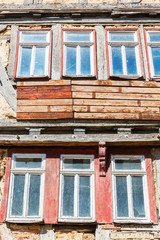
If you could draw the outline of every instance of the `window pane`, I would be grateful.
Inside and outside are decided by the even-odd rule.
[[[118,170],[131,170],[136,169],[140,170],[141,168],[141,161],[139,160],[116,160],[115,163],[115,169]]]
[[[150,42],[160,42],[160,33],[156,32],[158,33],[149,33],[150,38]]]
[[[160,47],[151,47],[153,61],[154,73],[154,75],[160,75]]]
[[[132,176],[132,187],[133,201],[134,217],[145,217],[144,203],[143,188],[143,184],[142,177],[138,176],[134,176],[133,178]]]
[[[64,163],[63,165],[64,169],[90,169],[90,159],[64,159]]]
[[[90,204],[91,206],[90,197],[90,177],[88,176],[83,177],[85,176],[81,177],[79,177],[79,217],[90,217]]]
[[[16,168],[41,168],[42,160],[41,158],[16,158]]]
[[[25,179],[25,175],[14,175],[13,193],[12,206],[11,215],[18,216],[22,216],[23,214],[23,205],[24,191]]]
[[[72,74],[70,75],[76,75],[76,64],[77,66],[76,61],[76,47],[67,46],[66,49],[66,56],[67,54],[66,59],[66,74],[68,75]]]
[[[90,55],[90,47],[80,47],[81,61],[81,75],[89,75],[91,74],[91,70]]]
[[[84,32],[65,32],[66,36],[66,37],[65,41],[90,41],[90,33]]]
[[[113,75],[123,75],[123,72],[122,59],[121,47],[113,47],[111,48],[112,50],[112,63],[113,67],[112,65],[113,71]]]
[[[137,75],[137,69],[136,58],[135,51],[135,47],[125,47],[126,52],[126,56],[127,70],[127,74],[130,75]]]
[[[123,42],[124,41],[129,42],[130,41],[134,41],[134,33],[110,33],[111,37],[111,41],[122,41]]]
[[[74,216],[74,177],[72,176],[64,176],[63,195],[63,216]]]
[[[116,176],[116,185],[117,201],[117,217],[128,217],[128,203],[127,186],[127,179],[124,175],[123,177],[121,176]]]
[[[45,75],[45,60],[46,62],[45,56],[46,48],[44,47],[36,47],[35,62],[34,76]]]
[[[41,176],[39,175],[30,175],[30,180],[29,195],[28,212],[28,216],[39,216],[39,211],[40,195],[40,184]]]
[[[31,57],[32,52],[32,48],[30,47],[22,47],[21,63],[20,66],[20,75],[23,76],[29,76],[30,74]]]
[[[47,34],[45,33],[38,33],[40,34],[36,33],[22,33],[22,42],[45,42],[46,40]]]

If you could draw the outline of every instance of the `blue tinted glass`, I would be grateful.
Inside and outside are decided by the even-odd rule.
[[[160,47],[151,47],[153,61],[154,71],[154,75],[160,75]]]
[[[132,188],[133,200],[133,204],[134,216],[137,217],[145,217],[144,202],[143,190],[143,186],[142,177],[140,176],[135,176],[133,177],[132,178]]]
[[[11,215],[18,216],[22,216],[23,214],[23,204],[24,192],[25,176],[26,175],[20,175],[16,174],[18,175],[14,175],[13,193],[12,206]]]
[[[32,52],[32,48],[30,47],[22,47],[21,63],[20,64],[20,75],[23,76],[29,76],[30,74],[31,57]]]
[[[88,176],[82,176],[84,177],[79,177],[79,217],[90,217],[90,204],[91,206],[90,197],[90,177]]]
[[[160,31],[159,33],[157,32],[155,33],[149,33],[150,38],[150,42],[160,42]]]
[[[66,41],[90,41],[90,33],[84,32],[66,32]]]
[[[63,195],[63,216],[74,216],[74,177],[72,176],[64,176]]]
[[[76,47],[67,46],[66,49],[66,56],[67,54],[66,61],[66,74],[69,75],[76,75]]]
[[[115,169],[118,170],[131,170],[135,169],[140,170],[141,168],[141,161],[139,160],[116,160],[115,163]]]
[[[39,211],[40,195],[40,184],[41,176],[39,175],[31,175],[30,178],[29,196],[28,211],[28,216],[39,216]]]
[[[124,41],[128,42],[129,41],[134,41],[134,33],[118,33],[114,32],[116,33],[111,33],[111,41],[118,41],[116,42],[120,41],[123,42]]]
[[[65,159],[64,162],[63,166],[65,170],[66,169],[90,169],[90,159]]]
[[[123,72],[122,59],[121,47],[113,47],[111,48],[112,50],[112,63],[113,67],[112,65],[113,71],[113,75],[123,75]]]
[[[45,33],[38,33],[40,34],[36,33],[22,33],[22,42],[45,42],[46,40],[47,34]]]
[[[117,217],[128,217],[128,203],[127,186],[127,179],[124,175],[123,177],[121,176],[116,176],[116,185],[117,201]]]
[[[135,51],[135,47],[125,47],[126,52],[126,56],[127,70],[127,74],[130,75],[137,75],[137,71],[136,58]]]
[[[90,47],[80,47],[81,61],[81,75],[90,75],[91,73],[91,68],[90,53]]]
[[[15,167],[18,168],[41,168],[42,160],[41,158],[16,158]]]
[[[35,62],[34,76],[46,75],[45,74],[45,60],[46,62],[45,56],[46,48],[44,47],[36,47]]]

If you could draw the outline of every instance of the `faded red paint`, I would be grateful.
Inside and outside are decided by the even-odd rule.
[[[146,53],[147,61],[147,65],[148,69],[149,79],[151,79],[151,75],[149,61],[149,57],[148,50],[147,41],[146,30],[148,29],[143,29],[144,36],[145,44]]]
[[[11,156],[7,157],[6,169],[5,174],[5,180],[4,191],[2,200],[0,208],[0,222],[4,222],[5,218],[6,218],[7,210],[8,196],[9,190],[10,176],[11,160]]]
[[[111,181],[111,176],[110,159],[107,158],[107,165],[109,165],[108,170],[107,168],[106,176],[104,177],[99,176],[99,158],[95,159],[95,197],[96,213],[96,217],[97,223],[111,223],[113,222],[112,217],[112,200]]]
[[[146,158],[146,168],[147,176],[148,188],[149,198],[150,214],[151,219],[155,225],[157,223],[156,206],[155,194],[154,189],[154,181],[153,177],[152,162],[151,158]]]
[[[58,215],[58,211],[59,187],[59,177],[60,159],[58,158],[52,158],[50,157],[46,159],[46,166],[45,185],[45,191],[44,210],[44,222],[48,224],[51,223],[57,223]]]

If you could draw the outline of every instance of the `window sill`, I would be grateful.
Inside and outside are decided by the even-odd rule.
[[[43,80],[47,80],[51,77],[47,76],[19,76],[15,77],[16,82],[17,81],[24,80],[32,80],[30,81],[35,80],[39,80],[39,79]]]
[[[69,79],[67,78],[76,79],[86,79],[87,78],[92,79],[96,79],[96,76],[94,75],[62,75],[62,79],[63,78]]]
[[[147,219],[141,220],[143,219],[140,220],[136,219],[138,220],[134,219],[122,220],[119,219],[117,220],[112,221],[115,223],[122,223],[123,225],[123,223],[127,224],[128,222],[128,224],[132,223],[137,224],[152,224],[154,223],[150,220],[145,220]]]
[[[43,219],[41,218],[31,218],[33,219],[29,218],[6,218],[6,220],[4,221],[11,223],[38,223],[43,222]]]
[[[121,79],[137,80],[144,80],[144,77],[139,75],[110,75],[110,79],[118,79],[116,78]]]
[[[63,222],[68,223],[66,222],[71,223],[94,223],[97,221],[95,219],[87,218],[88,219],[80,218],[60,218],[59,220],[58,218],[58,222]]]

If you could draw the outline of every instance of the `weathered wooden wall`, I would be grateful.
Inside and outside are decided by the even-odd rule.
[[[155,81],[131,80],[57,80],[55,81],[52,80],[43,82],[37,81],[32,82],[28,81],[17,83],[17,96],[18,100],[17,119],[59,119],[64,118],[87,119],[118,119],[151,120],[160,120],[160,100],[159,96],[160,92],[160,83]]]

